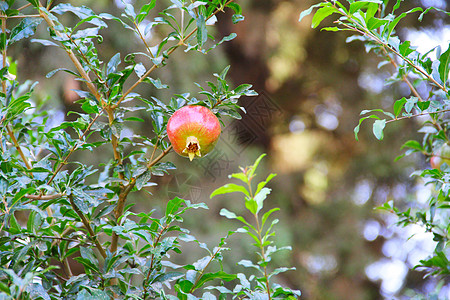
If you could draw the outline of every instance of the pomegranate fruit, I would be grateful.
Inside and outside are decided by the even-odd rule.
[[[430,164],[432,168],[436,169],[440,169],[441,165],[445,163],[450,166],[450,145],[446,143],[437,151],[437,153],[432,156],[430,160]]]
[[[433,155],[430,159],[430,164],[433,169],[439,169],[442,163],[442,159],[441,158],[439,155]]]
[[[175,152],[182,156],[188,157],[192,161],[195,156],[201,157],[210,152],[214,147],[221,133],[221,127],[218,119],[207,107],[196,105],[191,105],[180,108],[169,118],[167,126],[167,134]]]

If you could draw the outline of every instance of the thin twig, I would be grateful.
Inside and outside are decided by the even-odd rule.
[[[143,42],[148,52],[153,59],[154,57],[152,53],[151,50],[146,41],[144,36],[142,34],[139,28],[139,27],[135,21],[133,19],[133,23],[137,31],[139,36]]]
[[[154,258],[155,254],[153,253],[151,256],[151,260],[149,269],[147,274],[146,279],[144,283],[144,298],[145,298],[148,292],[147,289],[147,284],[150,278],[151,273],[153,269],[154,262]],[[168,228],[169,224],[167,224],[159,231],[158,235],[153,243],[153,248],[155,249],[165,231]]]
[[[440,113],[449,112],[450,110],[450,109],[444,109],[446,110],[441,110],[434,112],[424,112],[412,115],[399,117],[395,118],[396,119],[387,120],[386,123],[389,123],[401,120],[408,119],[416,117],[428,115],[432,114],[436,114]]]
[[[18,8],[17,10],[20,11],[32,5],[33,4],[29,3],[27,4],[26,4]]]
[[[10,137],[19,154],[27,169],[30,170],[32,169],[32,166],[31,166],[29,161],[28,160],[25,156],[14,134],[9,125],[9,123],[6,127],[8,134]],[[30,173],[31,175],[32,177],[32,173]]]
[[[157,163],[165,156],[169,153],[173,146],[171,145],[163,151],[159,156],[152,161],[151,161],[147,164],[147,168],[149,169],[155,165]]]
[[[103,258],[107,257],[106,253],[99,241],[97,236],[94,232],[89,222],[84,215],[80,210],[75,204],[73,200],[73,196],[69,194],[69,201],[72,207],[76,213],[80,218],[85,228],[88,232],[91,238],[94,242],[96,247],[100,253]]]
[[[206,264],[204,268],[198,272],[199,274],[196,279],[196,280],[190,290],[189,293],[191,293],[195,290],[196,286],[200,280],[202,278],[203,274],[208,267],[220,251],[222,249],[221,245],[220,247],[217,247],[216,252],[211,255],[209,260],[207,264]]]
[[[56,194],[50,195],[32,195],[28,194],[24,196],[25,198],[30,199],[33,201],[38,200],[51,200],[63,197],[66,194],[60,193]]]
[[[116,161],[118,165],[122,165],[122,159],[120,154],[118,150],[118,136],[117,138],[115,134],[111,134],[111,142],[113,150],[114,158]],[[114,120],[114,111],[109,105],[106,109],[106,110],[108,117],[110,127],[112,127]],[[125,179],[123,171],[119,171],[118,174],[120,179],[123,180]]]
[[[42,16],[38,15],[14,15],[12,16],[8,16],[8,19],[21,18],[39,18]]]

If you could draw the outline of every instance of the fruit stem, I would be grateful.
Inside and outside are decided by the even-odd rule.
[[[183,149],[183,153],[187,153],[190,160],[191,161],[194,159],[195,155],[201,157],[200,147],[198,139],[194,136],[189,136],[186,140],[186,146],[184,150]]]

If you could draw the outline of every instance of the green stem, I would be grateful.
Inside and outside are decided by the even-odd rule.
[[[265,282],[268,298],[269,300],[273,299],[271,297],[269,280],[267,272],[265,250],[263,245],[262,230],[259,220],[258,212],[257,212],[253,214],[255,218],[256,226],[256,232],[258,236],[259,242],[259,246],[261,254],[261,257],[264,265],[263,266]],[[254,201],[254,197],[251,185],[251,182],[252,178],[248,178],[248,182],[247,182],[249,190],[250,198]]]
[[[271,296],[270,289],[269,281],[267,272],[266,261],[265,250],[263,244],[262,233],[262,229],[260,226],[259,220],[258,213],[255,213],[254,215],[256,223],[256,227],[259,240],[261,255],[263,261],[264,267],[263,265],[264,272],[265,282],[268,299],[271,300]]]

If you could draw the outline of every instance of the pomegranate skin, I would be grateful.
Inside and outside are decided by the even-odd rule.
[[[441,157],[437,156],[432,156],[430,160],[430,164],[433,169],[440,169],[441,164],[443,163]]]
[[[431,157],[430,162],[431,167],[435,169],[440,169],[442,165],[442,164],[446,163],[449,167],[450,165],[450,146],[448,143],[444,143],[440,149]]]
[[[169,119],[167,126],[167,134],[175,152],[182,156],[187,157],[191,160],[196,156],[203,156],[210,152],[214,147],[221,133],[221,127],[218,119],[207,107],[196,105],[189,105],[181,108],[174,113]]]

